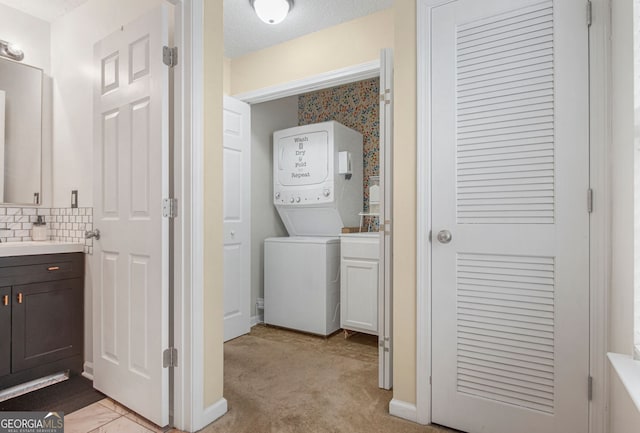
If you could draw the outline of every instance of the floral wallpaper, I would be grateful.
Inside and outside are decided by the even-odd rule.
[[[369,177],[379,175],[379,79],[375,78],[300,95],[298,99],[298,125],[304,125],[334,120],[363,134],[363,189],[364,193],[363,202],[363,209],[366,213],[369,209],[368,190]],[[377,230],[377,221],[369,221],[367,218],[364,222],[365,227],[372,225],[371,230]]]

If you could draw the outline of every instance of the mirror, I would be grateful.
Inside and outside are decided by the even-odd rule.
[[[42,99],[43,71],[38,68],[4,59],[0,59],[0,204],[41,204],[42,129]]]

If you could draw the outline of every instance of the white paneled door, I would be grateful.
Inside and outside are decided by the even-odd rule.
[[[94,201],[95,205],[94,226],[100,230],[101,238],[95,241],[92,262],[94,293],[93,307],[94,387],[148,419],[161,426],[169,423],[168,369],[163,367],[163,350],[168,347],[168,271],[168,220],[162,216],[162,200],[168,193],[168,153],[169,147],[168,106],[169,73],[162,60],[162,47],[168,43],[167,9],[163,7],[152,11],[118,30],[95,45],[94,50],[97,75],[94,93]]]
[[[225,95],[223,105],[223,181],[223,185],[224,275],[224,342],[250,332],[250,294],[251,286],[250,249],[251,235],[250,212],[250,183],[251,167],[250,154],[251,136],[250,105]]]
[[[458,0],[432,3],[430,26],[430,70],[432,163],[432,322],[432,421],[470,433],[528,433],[535,431],[550,433],[588,432],[589,318],[588,157],[588,34],[584,0]]]

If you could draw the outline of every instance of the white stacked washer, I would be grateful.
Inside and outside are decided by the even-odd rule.
[[[339,235],[343,226],[357,226],[362,205],[363,175],[362,135],[334,121],[296,127],[273,132],[273,152],[274,203],[290,236],[265,239],[265,272],[264,305],[265,323],[327,336],[340,328],[339,288],[340,250]]]

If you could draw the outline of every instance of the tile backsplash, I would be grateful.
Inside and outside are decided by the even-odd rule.
[[[31,229],[38,216],[42,216],[47,225],[49,240],[84,244],[85,253],[92,254],[93,246],[93,240],[84,238],[85,230],[93,230],[93,209],[89,207],[83,208],[45,208],[23,207],[0,207],[0,242],[16,242],[31,241]]]

